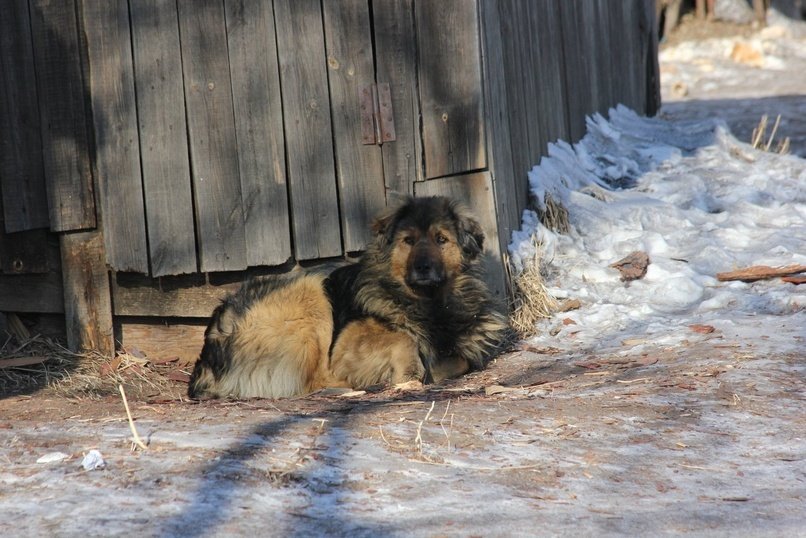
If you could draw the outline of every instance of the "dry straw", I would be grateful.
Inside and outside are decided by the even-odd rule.
[[[516,274],[507,256],[505,260],[511,305],[510,323],[520,338],[527,338],[535,334],[537,322],[541,319],[548,318],[556,311],[558,306],[557,302],[546,289],[541,271],[541,256],[542,250],[533,235],[532,240],[535,254],[532,260],[525,262],[522,271]]]
[[[788,154],[790,150],[790,141],[789,137],[783,138],[773,150],[772,148],[773,142],[781,121],[781,116],[778,115],[770,133],[769,138],[767,138],[766,133],[768,122],[768,115],[763,115],[760,120],[758,125],[753,131],[751,142],[753,148],[769,152],[773,152],[782,155]]]

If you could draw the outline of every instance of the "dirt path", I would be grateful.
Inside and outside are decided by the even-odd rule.
[[[752,345],[726,327],[705,335],[692,331],[685,343],[666,347],[636,340],[619,349],[558,353],[551,350],[524,350],[501,358],[489,369],[448,385],[411,393],[388,391],[352,397],[322,396],[297,400],[202,403],[143,401],[132,403],[137,426],[151,448],[132,453],[126,417],[119,397],[80,401],[39,396],[0,400],[0,447],[5,467],[0,473],[0,532],[11,537],[26,527],[26,535],[106,536],[130,533],[140,536],[312,535],[507,536],[572,533],[586,535],[681,533],[753,536],[791,534],[803,529],[806,489],[803,360],[793,355],[755,356]],[[98,448],[108,462],[105,470],[85,471],[79,467],[83,451]],[[803,316],[781,329],[789,338],[802,339]],[[38,457],[59,450],[71,458],[58,463],[35,463]]]
[[[779,318],[761,316],[704,328],[670,329],[663,339],[648,341],[626,330],[618,348],[565,345],[562,349],[523,349],[503,356],[483,372],[425,391],[319,395],[296,400],[192,403],[182,400],[182,383],[131,400],[138,431],[149,443],[148,451],[132,451],[128,424],[120,395],[69,399],[52,390],[0,399],[0,533],[5,536],[333,536],[525,536],[570,534],[586,536],[679,534],[719,536],[792,536],[806,533],[806,360],[791,349],[806,349],[806,312]],[[756,108],[730,105],[735,95],[693,85],[686,100],[669,104],[663,113],[682,118],[717,113],[734,127],[746,128]],[[790,126],[802,125],[804,98],[791,94],[791,76],[778,93],[761,93],[772,111],[781,111]],[[106,468],[88,471],[81,467],[82,456],[95,448],[106,460]],[[37,463],[42,456],[59,452],[66,458],[52,463]],[[678,74],[693,67],[677,61]],[[754,106],[761,98],[745,95]]]

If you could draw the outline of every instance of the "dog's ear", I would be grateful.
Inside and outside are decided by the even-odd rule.
[[[388,206],[375,217],[371,226],[371,230],[373,234],[379,242],[388,244],[392,241],[395,231],[398,212],[401,206]]]
[[[453,211],[456,217],[457,227],[457,237],[459,244],[462,248],[468,260],[473,260],[482,252],[485,236],[480,224],[470,215],[468,210],[463,206],[458,204],[454,204]]]

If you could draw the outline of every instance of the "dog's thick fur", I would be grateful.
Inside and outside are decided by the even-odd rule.
[[[359,262],[336,269],[328,275],[310,273],[250,280],[216,309],[206,331],[204,347],[193,371],[189,387],[189,397],[283,397],[307,394],[325,387],[359,387],[416,380],[430,382],[460,375],[481,367],[505,345],[510,333],[505,315],[499,310],[479,274],[479,260],[484,238],[479,224],[461,206],[443,197],[409,199],[405,204],[378,217],[372,226],[376,237]]]

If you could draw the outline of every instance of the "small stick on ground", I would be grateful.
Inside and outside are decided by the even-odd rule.
[[[418,425],[417,429],[417,433],[414,441],[419,453],[422,455],[422,448],[423,442],[421,434],[422,427],[424,423],[428,420],[435,406],[435,401],[432,401],[430,408],[425,417]]]
[[[749,282],[765,279],[795,275],[806,272],[806,265],[793,264],[785,267],[753,266],[740,269],[734,271],[718,273],[716,276],[719,281],[726,281],[739,280]]]
[[[118,387],[123,401],[127,416],[130,429],[132,433],[133,437],[133,450],[135,445],[139,447],[143,450],[147,450],[148,446],[144,444],[139,436],[135,426],[133,420],[127,400],[122,384],[119,384]]]

